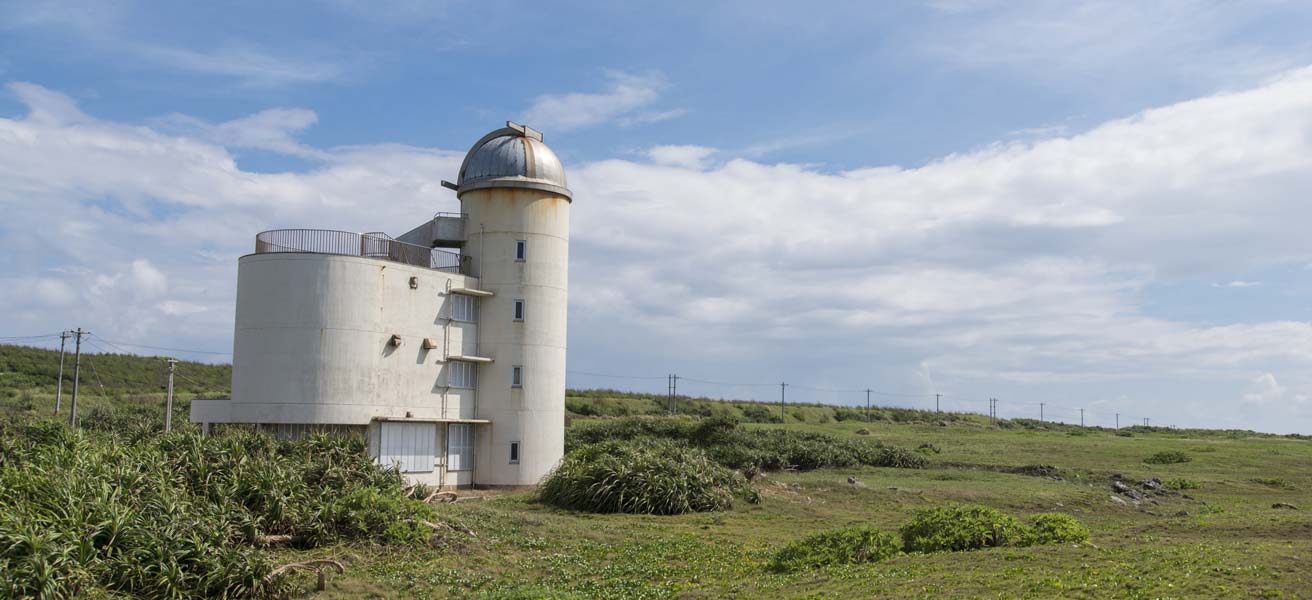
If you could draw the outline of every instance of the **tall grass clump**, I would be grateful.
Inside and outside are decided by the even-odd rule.
[[[1170,464],[1178,464],[1192,461],[1192,457],[1181,451],[1165,451],[1156,453],[1149,457],[1144,459],[1144,463],[1161,465]]]
[[[570,427],[566,435],[566,449],[570,449],[609,440],[665,439],[679,442],[702,449],[711,459],[728,468],[743,470],[778,470],[787,469],[810,470],[823,467],[850,467],[862,465],[909,468],[922,468],[928,464],[926,457],[902,448],[889,447],[854,439],[846,439],[826,434],[776,429],[747,429],[740,427],[736,420],[728,417],[710,417],[697,420],[672,418],[632,417]]]
[[[987,506],[961,506],[937,507],[918,510],[909,521],[899,529],[906,552],[926,552],[955,551],[1014,545],[1028,545],[1031,538],[1031,531],[1014,518]]]
[[[649,439],[632,441],[615,440],[591,444],[572,450],[543,482],[537,494],[538,501],[562,508],[589,512],[669,515],[730,509],[735,496],[755,501],[756,497],[743,476],[716,463],[700,450],[668,440]]]
[[[285,581],[271,575],[275,566],[263,546],[273,539],[305,548],[334,541],[365,540],[383,543],[410,543],[429,539],[432,507],[405,497],[400,475],[372,462],[361,438],[322,436],[283,442],[249,431],[204,438],[195,431],[142,436],[128,418],[125,431],[71,430],[59,423],[0,424],[0,597],[72,598],[101,596],[153,598],[209,597],[220,598],[270,597],[280,594]]]
[[[833,565],[870,563],[883,561],[901,553],[901,541],[895,536],[865,526],[833,530],[820,532],[789,544],[775,554],[769,564],[769,569],[776,572],[790,572]]]

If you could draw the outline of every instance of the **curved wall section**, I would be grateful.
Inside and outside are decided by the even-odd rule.
[[[448,288],[477,285],[463,276],[391,262],[344,256],[287,253],[244,256],[239,262],[232,397],[227,421],[243,423],[303,423],[364,425],[375,419],[457,419],[474,417],[473,390],[448,389],[445,355],[475,354],[474,323],[446,322],[450,312]],[[436,343],[433,349],[423,348],[426,337]],[[390,344],[393,335],[400,335],[400,347]]]

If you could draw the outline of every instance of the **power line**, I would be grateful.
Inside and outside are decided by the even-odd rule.
[[[666,378],[667,377],[653,376],[615,375],[578,371],[571,371],[567,371],[568,374],[572,374],[599,377],[622,379],[649,380],[654,380]]]
[[[162,347],[130,343],[118,341],[111,341],[99,336],[95,336],[106,343],[124,346],[174,352],[179,352],[195,354],[232,356],[232,352],[221,352]]]

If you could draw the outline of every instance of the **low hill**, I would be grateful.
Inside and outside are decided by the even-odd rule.
[[[112,396],[164,393],[166,389],[168,366],[166,357],[82,352],[81,386],[90,394],[103,393]],[[22,392],[53,396],[57,384],[59,368],[59,351],[25,346],[0,345],[0,396],[13,397]],[[176,366],[175,391],[180,394],[227,394],[231,383],[231,364],[216,365],[181,360]],[[66,352],[64,374],[65,394],[72,392],[73,352]]]

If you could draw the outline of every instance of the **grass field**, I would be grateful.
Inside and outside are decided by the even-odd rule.
[[[755,426],[815,430],[912,447],[929,442],[941,450],[926,470],[871,468],[774,473],[756,479],[765,501],[719,513],[663,517],[572,513],[536,505],[527,492],[440,506],[443,515],[468,527],[476,535],[453,537],[436,549],[379,552],[365,548],[319,549],[314,555],[348,557],[352,567],[318,598],[808,598],[1079,597],[1160,598],[1249,597],[1301,598],[1312,594],[1312,442],[1272,436],[1139,432],[1126,437],[1099,430],[1040,431],[990,428],[984,418],[965,418],[953,425],[834,423]],[[1092,529],[1091,543],[904,556],[869,566],[846,566],[788,575],[773,574],[763,567],[775,550],[814,531],[864,523],[895,533],[913,509],[955,502],[978,503],[1021,517],[1047,511],[1068,512]],[[1127,479],[1188,480],[1199,487],[1137,506],[1112,501],[1111,475]],[[1191,462],[1153,466],[1143,460],[1160,451],[1186,452]],[[1054,465],[1061,480],[1002,471],[1031,465]],[[1276,502],[1292,503],[1303,510],[1273,509]],[[862,486],[849,485],[847,477],[855,476]]]
[[[815,405],[791,407],[783,423],[761,415],[754,404],[680,399],[681,413],[736,416],[750,427],[808,431],[923,450],[931,465],[925,469],[857,468],[763,473],[752,482],[763,498],[759,504],[737,502],[729,511],[672,516],[575,513],[534,503],[531,492],[491,492],[480,498],[435,506],[440,519],[453,526],[426,546],[388,546],[362,540],[302,550],[270,550],[277,564],[330,557],[346,564],[346,574],[329,577],[327,591],[317,592],[309,575],[294,579],[295,597],[324,599],[389,598],[1147,598],[1312,598],[1312,440],[1235,431],[1180,431],[1135,427],[1118,431],[1020,421],[992,422],[981,416],[879,408],[870,424],[845,409]],[[1025,520],[1036,513],[1061,512],[1077,517],[1092,530],[1090,542],[900,556],[881,563],[777,574],[765,567],[778,548],[820,530],[863,524],[894,534],[916,509],[954,503],[981,504]],[[650,414],[664,410],[663,398],[595,391],[571,391],[572,428],[623,414]],[[1182,491],[1136,504],[1111,490],[1113,474],[1132,484],[1155,476]],[[17,393],[0,396],[0,409],[12,417],[45,410],[50,390],[9,388]],[[87,395],[86,408],[158,404],[158,396],[126,388],[121,395]],[[1152,465],[1144,460],[1161,452],[1182,452],[1188,462]],[[1296,505],[1298,509],[1272,508],[1277,503]]]

